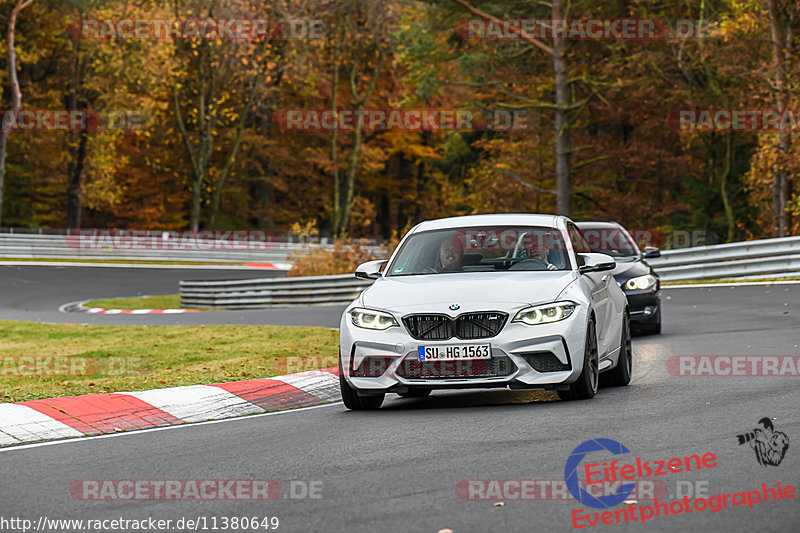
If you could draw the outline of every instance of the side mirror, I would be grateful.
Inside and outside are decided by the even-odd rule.
[[[613,258],[605,254],[597,253],[582,253],[577,255],[583,260],[583,265],[578,267],[581,273],[596,272],[612,270],[616,267],[616,263]]]
[[[355,277],[359,279],[370,280],[374,280],[381,277],[381,268],[389,261],[385,260],[376,260],[372,261],[366,262],[357,267],[355,273]]]
[[[643,256],[645,259],[650,258],[656,258],[661,257],[661,254],[659,248],[650,246],[646,246],[644,249],[644,253]]]

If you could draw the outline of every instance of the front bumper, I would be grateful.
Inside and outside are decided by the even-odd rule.
[[[571,316],[560,322],[530,326],[510,321],[518,310],[509,311],[510,317],[498,335],[486,339],[463,340],[455,338],[445,341],[415,340],[404,327],[401,314],[393,313],[399,324],[382,332],[356,327],[351,322],[348,309],[343,315],[340,327],[341,357],[343,375],[352,388],[364,393],[405,392],[415,387],[439,389],[466,388],[490,388],[494,387],[564,389],[579,376],[583,363],[587,318],[585,306],[579,306]],[[418,356],[418,346],[445,346],[454,344],[489,344],[491,348],[491,360],[471,360],[420,362]],[[414,313],[425,313],[421,310]]]
[[[640,291],[626,292],[626,296],[628,301],[630,317],[630,322],[637,324],[649,324],[658,320],[661,303],[661,294],[659,289],[652,291]]]

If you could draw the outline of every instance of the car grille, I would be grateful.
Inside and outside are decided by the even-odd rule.
[[[451,318],[445,315],[411,315],[403,318],[403,322],[409,332],[415,339],[424,340],[444,340],[452,338],[453,334],[453,322]]]
[[[418,361],[415,355],[408,355],[397,369],[397,375],[409,379],[438,379],[461,378],[484,378],[508,376],[516,371],[516,366],[507,356],[492,357],[492,359],[436,361]]]
[[[537,353],[530,353],[521,355],[526,362],[538,372],[553,372],[569,370],[571,369],[571,365],[562,363],[555,355],[549,352],[541,352]]]
[[[456,336],[461,339],[476,339],[492,337],[498,334],[504,325],[508,315],[504,313],[492,312],[487,313],[472,313],[459,316],[455,321]]]
[[[507,313],[495,312],[480,312],[463,314],[454,319],[446,315],[410,315],[403,318],[403,322],[412,337],[419,340],[445,340],[455,337],[466,340],[488,338],[496,336],[504,325],[508,317]]]

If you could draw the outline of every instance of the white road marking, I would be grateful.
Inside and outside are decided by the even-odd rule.
[[[278,380],[298,388],[319,398],[323,401],[331,401],[340,399],[340,393],[338,377],[328,372],[320,371],[310,371],[291,375],[274,377],[270,379]]]
[[[233,417],[256,413],[264,413],[265,410],[221,388],[207,385],[188,386],[133,392],[115,393],[133,396],[186,422],[198,422],[207,420]]]
[[[774,281],[752,282],[740,282],[718,283],[687,284],[681,285],[662,285],[661,289],[684,288],[700,288],[723,287],[755,286],[800,284],[800,280],[790,280],[788,281]]]
[[[0,432],[0,445],[4,446],[7,445],[17,444],[21,442],[13,437],[1,431]]]
[[[167,426],[100,435],[92,436],[82,436],[82,438],[72,439],[67,439],[44,442],[40,442],[0,448],[0,453],[4,453],[31,448],[49,446],[80,443],[90,440],[123,437],[129,437],[152,432],[176,430],[206,425],[234,422],[269,416],[290,414],[315,409],[338,406],[339,402],[320,405],[258,414],[245,417],[230,418],[219,420],[213,420],[182,425]]]
[[[0,432],[19,441],[33,441],[37,440],[84,436],[84,434],[28,406],[10,403],[0,404]],[[5,442],[5,436],[2,441]]]

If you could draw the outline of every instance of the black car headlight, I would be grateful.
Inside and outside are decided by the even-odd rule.
[[[521,322],[528,325],[532,325],[556,322],[567,318],[575,311],[576,303],[565,301],[547,304],[526,308],[519,311],[512,322]]]
[[[646,290],[651,288],[656,285],[658,280],[655,276],[648,274],[649,275],[640,276],[629,279],[624,285],[625,290]]]
[[[389,313],[379,311],[360,308],[355,308],[350,311],[351,320],[354,325],[361,328],[377,330],[385,330],[398,324],[395,318]]]

